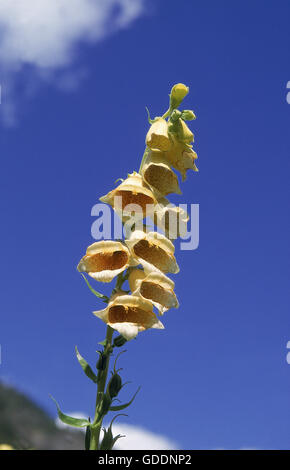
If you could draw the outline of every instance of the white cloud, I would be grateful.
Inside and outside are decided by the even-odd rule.
[[[113,435],[115,436],[119,434],[126,436],[118,440],[113,449],[120,450],[175,450],[179,448],[177,443],[163,435],[152,432],[140,426],[120,423],[115,421],[112,426]],[[75,429],[63,424],[57,417],[56,422],[57,426],[61,428],[66,428]],[[88,419],[81,413],[77,412],[69,413],[68,414],[75,417]],[[108,427],[108,423],[106,423],[104,427]]]
[[[111,34],[126,27],[143,13],[144,0],[0,0],[0,57],[2,96],[2,108],[8,107],[4,112],[5,119],[5,111],[12,124],[13,118],[13,97],[18,74],[27,66],[33,69],[34,78],[53,77],[55,71],[64,69],[69,70],[74,63],[77,55],[78,46],[82,43],[96,43]],[[65,74],[69,89],[83,75],[70,70],[73,78],[68,79],[68,73]]]

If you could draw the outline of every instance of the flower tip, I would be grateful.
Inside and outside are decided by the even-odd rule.
[[[181,83],[175,84],[172,88],[170,96],[173,105],[174,103],[175,107],[178,107],[181,102],[189,92],[189,87]]]

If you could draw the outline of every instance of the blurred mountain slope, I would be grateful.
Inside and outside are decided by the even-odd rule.
[[[80,450],[84,448],[84,434],[79,431],[69,431],[65,429],[59,429],[49,415],[29,398],[12,387],[0,383],[0,443],[4,443],[9,444],[18,449],[37,449],[60,450],[73,449]]]

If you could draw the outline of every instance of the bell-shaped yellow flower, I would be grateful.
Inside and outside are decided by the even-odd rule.
[[[142,168],[142,175],[144,180],[152,189],[158,197],[166,196],[167,194],[174,193],[181,194],[177,175],[175,173],[171,168],[169,162],[164,158],[163,153],[151,151],[148,155]]]
[[[146,233],[140,230],[136,230],[126,242],[126,243],[129,248],[136,265],[141,264],[144,268],[145,272],[158,271],[165,273],[173,273],[175,274],[179,272],[179,267],[174,256],[174,244],[162,234],[155,232]]]
[[[198,170],[195,164],[195,160],[197,159],[197,155],[192,149],[191,145],[178,141],[173,135],[173,146],[168,152],[164,152],[164,156],[172,166],[174,168],[180,172],[182,176],[182,181],[186,180],[186,174],[187,170],[191,169],[195,171],[199,171]]]
[[[181,207],[172,204],[165,197],[158,200],[158,203],[155,207],[154,214],[152,218],[155,225],[159,228],[165,233],[166,237],[172,240],[176,239],[180,237],[185,237],[187,233],[187,223],[189,220],[189,216],[187,212]]]
[[[77,267],[78,271],[87,273],[96,280],[102,282],[109,282],[116,276],[127,268],[132,262],[129,251],[126,245],[117,241],[107,240],[94,243],[87,248],[86,255],[82,258]]]
[[[156,197],[150,189],[144,182],[141,175],[136,172],[131,173],[133,174],[129,174],[128,178],[121,183],[118,187],[111,191],[106,195],[100,198],[101,201],[110,205],[119,213],[122,212],[123,217],[130,216],[135,206],[135,212],[140,213],[141,217],[145,216],[147,207],[154,205],[157,203]]]
[[[146,144],[151,150],[155,150],[166,151],[170,149],[172,145],[171,139],[168,132],[168,125],[165,119],[159,117],[151,126],[146,136]]]
[[[130,288],[134,295],[141,295],[145,300],[150,300],[159,311],[161,315],[171,308],[178,308],[179,304],[174,291],[174,282],[166,276],[160,272],[153,272],[146,274],[142,269],[133,269],[130,274],[128,279]]]
[[[137,336],[138,332],[140,332],[150,328],[164,329],[163,325],[157,318],[153,310],[153,304],[149,301],[144,299],[140,296],[134,295],[117,295],[113,296],[107,307],[103,310],[93,312],[95,316],[99,317],[101,319],[108,325],[120,333],[125,339],[130,340]]]

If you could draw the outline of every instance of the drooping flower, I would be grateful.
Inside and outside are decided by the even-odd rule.
[[[146,183],[152,188],[153,192],[160,197],[165,196],[171,193],[181,194],[177,176],[171,168],[169,163],[164,156],[163,152],[157,152],[151,151],[148,155],[142,168],[142,175]]]
[[[128,279],[131,291],[135,295],[141,295],[144,299],[152,301],[159,311],[162,314],[171,308],[178,308],[179,304],[174,291],[174,282],[166,276],[160,272],[153,272],[146,274],[142,269],[133,269],[130,274]]]
[[[146,144],[151,150],[155,150],[166,151],[170,149],[172,145],[172,142],[168,132],[168,125],[165,119],[159,118],[154,121],[149,130],[146,136]]]
[[[186,174],[187,170],[191,169],[195,171],[199,171],[198,170],[195,164],[195,160],[197,159],[197,154],[192,150],[192,146],[183,142],[178,141],[175,136],[172,136],[173,144],[172,148],[168,151],[164,152],[164,156],[171,165],[177,170],[181,173],[183,182],[186,178]]]
[[[166,237],[172,240],[176,239],[180,237],[185,237],[187,233],[187,224],[189,220],[189,216],[186,210],[179,206],[170,203],[165,197],[158,200],[158,204],[154,207],[154,214],[152,218],[155,225],[159,228],[165,233]]]
[[[110,205],[120,214],[122,211],[123,216],[130,216],[133,210],[141,215],[141,217],[145,216],[147,208],[156,204],[157,202],[156,198],[151,190],[144,182],[141,175],[134,171],[133,173],[128,175],[128,178],[121,183],[118,187],[111,191],[106,195],[100,198],[101,201]]]
[[[120,333],[125,339],[129,340],[137,336],[138,332],[140,332],[150,328],[160,329],[164,329],[163,324],[158,319],[153,311],[153,304],[139,296],[136,295],[116,294],[111,300],[106,308],[102,310],[93,312],[95,316],[99,317],[101,319],[108,325]]]
[[[174,256],[174,246],[172,242],[162,234],[155,232],[146,233],[137,229],[135,232],[132,232],[131,237],[125,242],[129,248],[136,265],[141,264],[146,272],[155,271],[160,271],[164,273],[179,273],[179,267]]]
[[[116,241],[107,240],[94,243],[87,248],[86,255],[82,258],[77,267],[78,271],[87,273],[97,281],[105,282],[109,282],[116,276],[127,268],[132,262],[127,246],[120,242]]]

